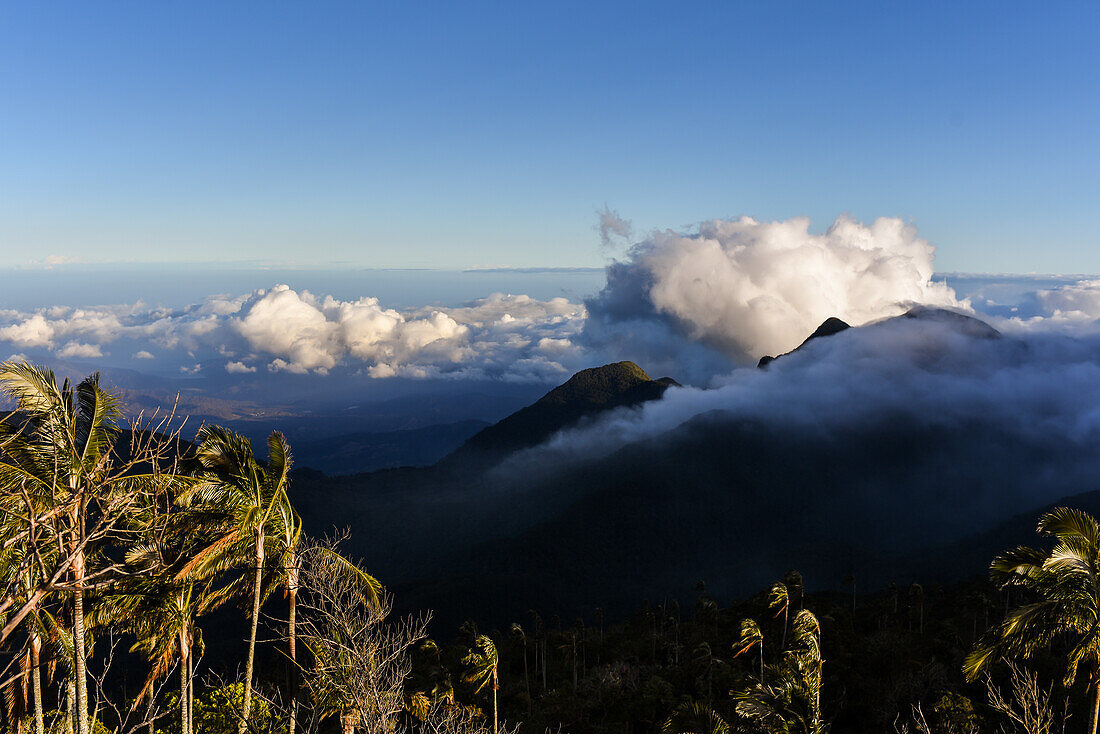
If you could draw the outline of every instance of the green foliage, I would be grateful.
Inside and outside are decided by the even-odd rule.
[[[196,694],[193,707],[193,727],[196,734],[237,734],[240,713],[243,709],[244,701],[244,683],[238,682],[211,688],[202,688]],[[276,723],[268,703],[262,699],[253,697],[251,704],[251,717],[252,725],[258,731],[271,731]],[[156,734],[180,734],[180,721],[178,717],[169,715],[161,719],[156,729]],[[179,693],[173,692],[165,697],[164,707],[170,711],[179,707]]]
[[[953,692],[946,692],[935,704],[932,711],[934,720],[938,730],[948,734],[968,734],[979,730],[983,722],[970,699],[961,693]]]
[[[704,704],[696,702],[687,702],[679,706],[676,710],[664,723],[661,728],[662,734],[727,734],[729,727],[728,723],[710,707]]]

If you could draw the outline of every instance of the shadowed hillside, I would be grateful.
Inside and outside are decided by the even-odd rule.
[[[498,458],[510,452],[539,444],[558,431],[575,423],[583,418],[608,409],[634,405],[660,398],[668,387],[679,384],[671,378],[653,379],[634,362],[625,361],[580,371],[562,385],[552,390],[533,404],[514,413],[503,420],[478,432],[453,454],[446,461]]]

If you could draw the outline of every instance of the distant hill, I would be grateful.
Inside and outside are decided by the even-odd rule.
[[[405,430],[348,433],[311,441],[300,441],[294,444],[293,451],[296,466],[319,469],[327,474],[352,474],[403,466],[425,466],[434,464],[488,424],[478,419]]]
[[[919,561],[914,567],[914,574],[929,574],[936,573],[948,581],[959,580],[978,573],[985,573],[995,555],[1021,545],[1036,547],[1049,547],[1052,541],[1036,533],[1039,517],[1057,507],[1065,506],[1080,510],[1100,519],[1100,491],[1094,490],[1072,495],[1013,516],[984,532],[972,534],[942,547],[932,549],[920,556]]]
[[[536,402],[481,430],[448,458],[448,462],[473,459],[497,458],[513,451],[537,445],[558,431],[576,423],[583,418],[613,408],[636,405],[660,398],[669,387],[680,384],[668,377],[655,380],[636,364],[629,360],[579,371],[566,382],[550,391]]]

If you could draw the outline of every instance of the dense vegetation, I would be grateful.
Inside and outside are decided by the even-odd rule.
[[[24,362],[0,365],[0,386],[17,408],[0,423],[0,642],[3,646],[4,725],[9,732],[288,732],[482,732],[492,730],[679,733],[868,731],[977,732],[1095,731],[1100,695],[1100,526],[1083,512],[1060,507],[1043,515],[1038,526],[1047,547],[1010,550],[993,560],[991,578],[947,587],[911,583],[866,594],[849,575],[843,593],[806,593],[807,582],[794,570],[747,600],[721,606],[701,581],[693,604],[651,599],[625,619],[563,619],[534,610],[505,628],[479,630],[474,620],[430,638],[427,617],[394,618],[390,596],[372,576],[339,553],[339,538],[307,538],[288,494],[292,452],[280,434],[271,434],[262,459],[245,438],[217,426],[202,426],[194,443],[182,440],[169,415],[125,425],[116,400],[94,375],[74,386]],[[226,624],[218,609],[240,606],[243,635],[229,634],[217,657],[237,661],[203,666],[207,629]],[[281,664],[256,665],[262,626],[274,633]]]

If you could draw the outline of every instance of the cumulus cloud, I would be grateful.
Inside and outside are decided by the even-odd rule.
[[[4,327],[0,329],[0,339],[24,348],[48,346],[52,340],[54,332],[53,327],[42,314],[36,313],[22,320]]]
[[[78,358],[95,359],[100,358],[104,355],[99,345],[93,344],[81,343],[73,341],[68,343],[56,352],[59,357],[66,358]]]
[[[231,361],[226,364],[226,371],[231,374],[241,374],[256,373],[256,367],[247,365],[240,361]]]
[[[323,373],[336,365],[335,326],[317,306],[315,299],[306,290],[300,294],[285,285],[278,285],[254,302],[243,317],[233,322],[237,330],[252,347],[269,354],[280,355],[277,363],[294,372],[317,371]]]
[[[343,302],[330,296],[322,298],[280,284],[248,301],[231,323],[252,351],[272,357],[267,367],[273,371],[324,373],[341,364],[363,365],[368,375],[375,378],[393,377],[487,376],[536,380],[560,377],[582,362],[583,349],[564,347],[583,325],[584,307],[559,297],[544,302],[524,295],[497,294],[454,308],[423,308],[400,312],[383,306],[375,297]]]
[[[748,363],[763,355],[789,351],[831,315],[855,325],[901,313],[913,303],[968,309],[947,286],[932,281],[934,249],[901,219],[881,218],[867,226],[842,215],[822,234],[812,234],[807,217],[768,223],[749,218],[704,222],[693,232],[658,231],[631,248],[625,260],[609,265],[607,287],[587,303],[591,316],[586,333],[589,343],[627,350],[656,342],[670,346],[701,345],[737,362]]]
[[[140,350],[132,355],[134,359],[146,360],[155,359],[155,355],[150,352],[146,350]]]

